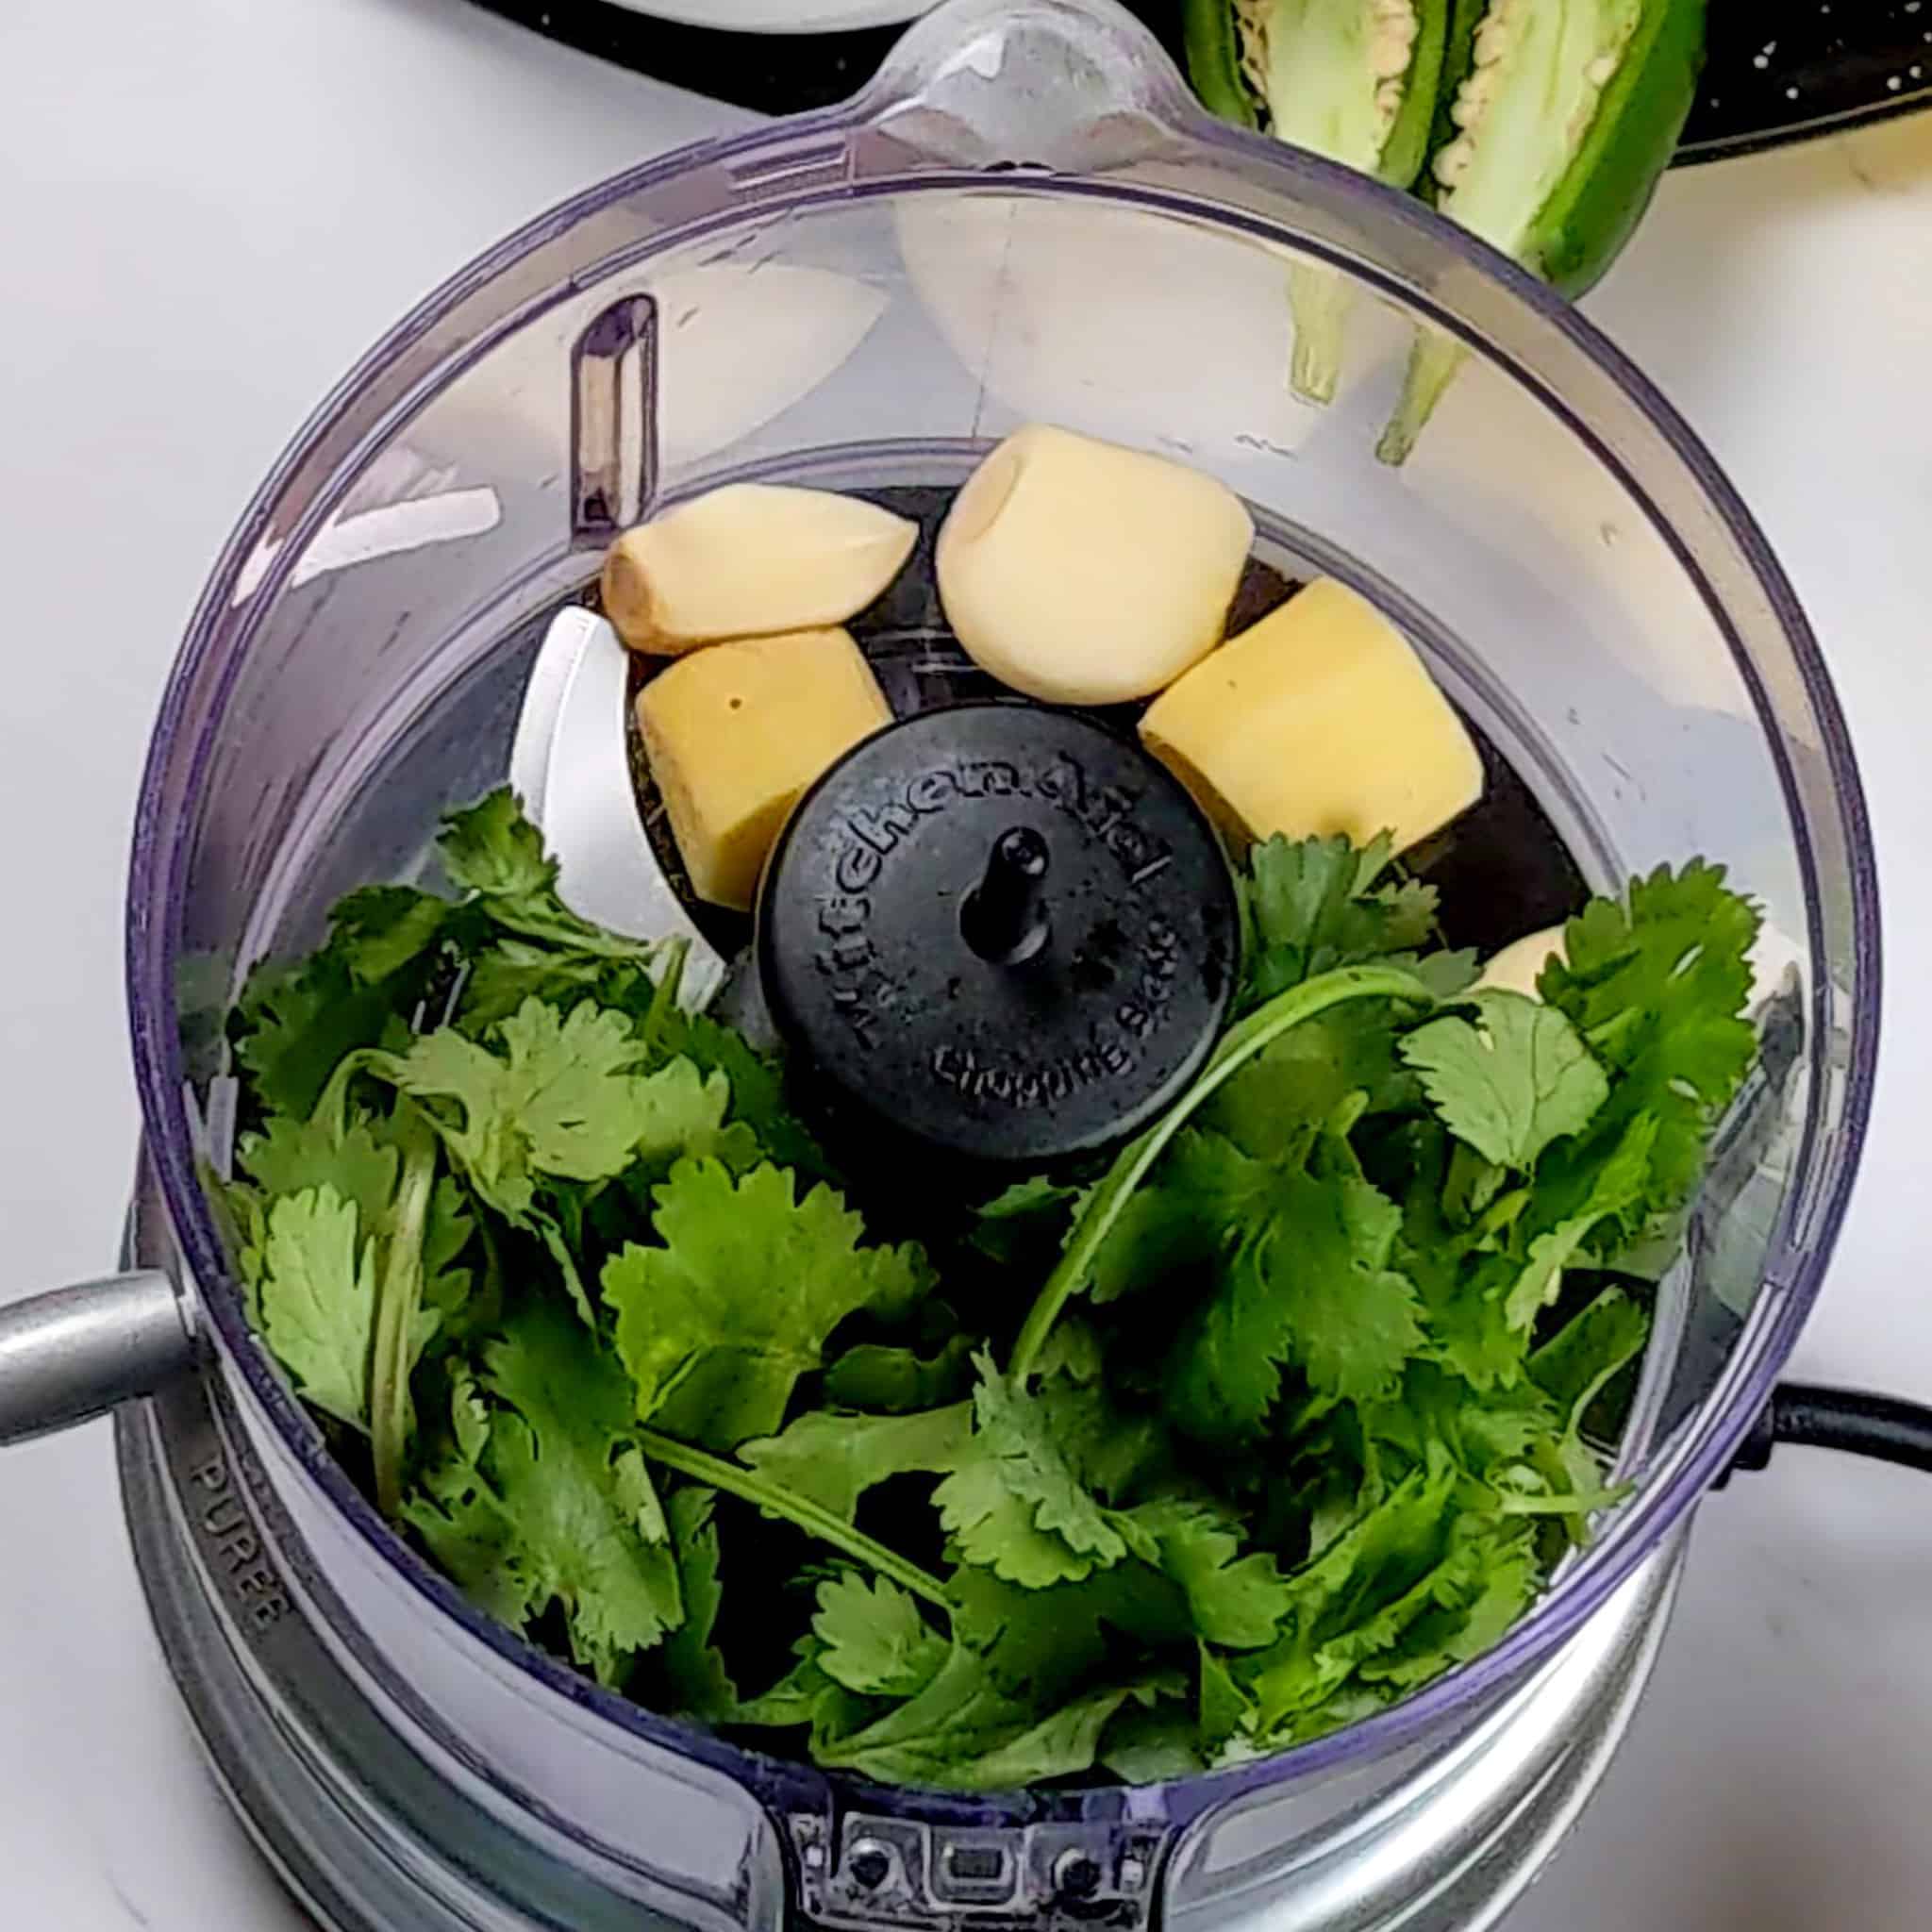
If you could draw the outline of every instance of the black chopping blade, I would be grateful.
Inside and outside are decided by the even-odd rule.
[[[984,1167],[1033,1167],[1100,1148],[1134,1131],[1169,1105],[1208,1057],[1226,1015],[1240,954],[1234,878],[1216,834],[1183,788],[1132,739],[1077,714],[1000,700],[927,711],[877,732],[833,767],[794,810],[767,867],[757,913],[756,958],[763,996],[789,1052],[810,1069],[812,1094],[841,1126],[900,1153],[913,1146]]]

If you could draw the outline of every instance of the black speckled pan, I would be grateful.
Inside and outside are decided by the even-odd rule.
[[[1711,0],[1709,53],[1703,95],[1690,119],[1677,160],[1682,164],[1755,152],[1932,105],[1932,0]],[[657,20],[603,0],[478,0],[478,4],[541,33],[684,88],[761,112],[788,113],[844,99],[874,71],[902,28],[888,27],[822,34],[778,35],[700,28]],[[1179,0],[1124,0],[1179,55]]]

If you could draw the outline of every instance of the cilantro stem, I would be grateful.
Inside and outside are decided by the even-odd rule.
[[[1436,997],[1415,974],[1394,967],[1364,965],[1340,968],[1307,980],[1273,997],[1227,1030],[1193,1084],[1157,1123],[1124,1148],[1091,1193],[1070,1233],[1060,1258],[1032,1306],[1017,1339],[1009,1373],[1015,1384],[1024,1384],[1037,1365],[1045,1343],[1065,1304],[1083,1285],[1099,1250],[1132,1195],[1180,1127],[1241,1067],[1289,1029],[1341,1003],[1364,998],[1401,998],[1434,1006]]]
[[[740,1465],[647,1428],[638,1431],[638,1441],[647,1457],[688,1476],[747,1501],[808,1532],[950,1614],[955,1607],[941,1582],[929,1573],[848,1524],[820,1505]]]
[[[647,1065],[652,1063],[658,1039],[663,1028],[667,1015],[677,1002],[689,956],[689,941],[681,936],[664,942],[664,967],[655,981],[652,1000],[636,1033],[641,1057]]]
[[[401,1507],[404,1467],[411,1421],[410,1378],[423,1284],[424,1241],[436,1173],[438,1142],[418,1115],[409,1122],[405,1158],[394,1202],[388,1216],[387,1251],[378,1295],[371,1365],[370,1412],[372,1453],[378,1507],[386,1517],[395,1521]]]

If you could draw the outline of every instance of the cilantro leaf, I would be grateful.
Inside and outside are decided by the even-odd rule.
[[[1183,1590],[1195,1629],[1208,1641],[1236,1649],[1262,1647],[1274,1641],[1291,1604],[1291,1591],[1272,1557],[1262,1553],[1240,1555],[1241,1539],[1237,1521],[1227,1508],[1205,1502],[1175,1500],[1141,1505],[1130,1513],[1137,1526],[1154,1541],[1158,1567]]]
[[[304,1397],[315,1407],[365,1433],[369,1426],[370,1369],[376,1311],[376,1271],[374,1242],[360,1236],[358,1208],[329,1184],[277,1198],[268,1209],[258,1292],[265,1338]]]
[[[617,961],[649,963],[660,954],[660,946],[633,941],[586,921],[564,906],[557,891],[558,864],[544,849],[541,836],[508,788],[499,788],[473,806],[446,816],[438,849],[445,871],[458,887],[469,892],[494,924],[558,949]]]
[[[472,955],[453,1021],[473,1036],[479,1037],[533,999],[565,1008],[588,998],[602,1007],[628,1013],[648,1010],[655,984],[642,970],[619,967],[602,957],[577,955],[507,934]]]
[[[819,1367],[826,1341],[841,1322],[862,1307],[905,1306],[925,1291],[932,1277],[923,1252],[915,1247],[860,1247],[863,1223],[830,1188],[820,1186],[797,1200],[794,1175],[766,1164],[737,1179],[716,1160],[681,1160],[654,1193],[658,1247],[629,1243],[603,1268],[604,1298],[617,1314],[616,1350],[636,1384],[637,1414],[683,1440],[722,1449],[776,1432],[798,1378]]]
[[[1649,1320],[1644,1311],[1620,1288],[1606,1289],[1528,1357],[1528,1374],[1562,1415],[1565,1430],[1574,1435],[1597,1394],[1620,1370],[1641,1354],[1649,1337]]]
[[[237,1145],[237,1164],[268,1196],[290,1195],[325,1185],[357,1207],[368,1227],[386,1213],[396,1185],[400,1158],[391,1138],[380,1141],[367,1121],[358,1121],[339,1134],[327,1118],[271,1115],[262,1132],[243,1135]]]
[[[799,1661],[777,1684],[757,1698],[740,1706],[732,1715],[732,1723],[758,1727],[786,1727],[808,1724],[810,1754],[822,1762],[830,1750],[872,1723],[879,1712],[879,1700],[852,1691],[827,1674],[820,1663],[824,1647],[808,1632],[796,1647]]]
[[[1359,1635],[1383,1619],[1374,1634],[1391,1643],[1400,1633],[1399,1622],[1388,1614],[1409,1604],[1409,1594],[1441,1560],[1454,1474],[1446,1464],[1432,1473],[1414,1471],[1291,1578],[1284,1636],[1275,1645],[1240,1660],[1234,1674],[1257,1705],[1258,1725],[1271,1732],[1288,1719],[1317,1707],[1341,1685],[1361,1659]],[[1338,1650],[1339,1641],[1353,1635],[1358,1641]]]
[[[1401,1217],[1396,1206],[1357,1174],[1295,1176],[1280,1190],[1264,1266],[1286,1291],[1292,1351],[1315,1391],[1356,1400],[1388,1389],[1421,1341],[1413,1287],[1389,1265]]]
[[[1237,1735],[1251,1728],[1255,1716],[1255,1707],[1244,1690],[1235,1682],[1224,1662],[1204,1644],[1199,1649],[1199,1677],[1197,1703],[1199,1742],[1210,1756],[1218,1756]]]
[[[530,1304],[485,1351],[483,1384],[503,1407],[492,1418],[485,1473],[515,1534],[519,1567],[533,1582],[535,1602],[559,1601],[565,1612],[574,1654],[605,1682],[618,1682],[632,1652],[652,1646],[684,1620],[677,1564],[669,1544],[669,1528],[643,1457],[630,1438],[630,1391],[623,1372],[568,1310],[555,1304]]]
[[[1093,1768],[1104,1735],[1117,1715],[1132,1703],[1150,1708],[1174,1687],[1171,1679],[1158,1677],[1123,1686],[1106,1686],[1091,1690],[1013,1735],[987,1740],[977,1755],[954,1763],[944,1781],[961,1790],[977,1790],[1021,1788],[1086,1772]],[[902,1761],[913,1755],[902,1742],[898,1755]]]
[[[834,1407],[895,1414],[943,1407],[971,1392],[973,1338],[955,1332],[932,1357],[923,1357],[910,1347],[874,1343],[856,1344],[826,1364],[823,1386],[827,1404]]]
[[[1563,1270],[1576,1260],[1599,1224],[1634,1208],[1643,1197],[1658,1124],[1654,1115],[1636,1116],[1596,1171],[1588,1197],[1578,1208],[1530,1239],[1524,1265],[1504,1297],[1504,1318],[1510,1329],[1527,1330],[1542,1308],[1557,1297]]]
[[[1435,931],[1437,903],[1434,889],[1414,881],[1376,885],[1391,858],[1393,841],[1385,832],[1364,848],[1356,848],[1344,835],[1291,841],[1276,836],[1254,847],[1242,890],[1250,934],[1247,1005],[1253,1005],[1331,968],[1417,952]]]
[[[384,981],[366,984],[356,979],[342,947],[327,946],[295,967],[275,964],[258,967],[250,976],[234,1016],[236,1057],[247,1076],[248,1091],[262,1108],[306,1119],[345,1056],[356,1050],[404,1045],[427,972],[405,973]]]
[[[820,1762],[888,1783],[941,1784],[961,1790],[998,1789],[1069,1775],[1091,1769],[1108,1724],[1130,1699],[1151,1703],[1159,1690],[1154,1684],[1104,1687],[1090,1690],[1043,1714],[1031,1699],[1001,1686],[985,1657],[957,1642],[941,1670],[923,1690],[869,1726],[820,1754]]]
[[[452,1439],[461,1463],[467,1468],[475,1468],[487,1444],[490,1423],[490,1411],[472,1373],[464,1367],[453,1374],[450,1394],[450,1417]]]
[[[1182,1336],[1170,1367],[1167,1396],[1183,1427],[1208,1441],[1257,1431],[1281,1392],[1283,1365],[1293,1362],[1319,1393],[1369,1400],[1388,1391],[1423,1341],[1417,1298],[1408,1278],[1390,1265],[1402,1217],[1399,1208],[1358,1174],[1303,1173],[1275,1175],[1265,1216],[1245,1230],[1210,1299]]]
[[[908,1697],[915,1696],[937,1674],[948,1656],[949,1644],[924,1623],[916,1599],[885,1577],[868,1580],[853,1571],[842,1571],[819,1586],[812,1630],[824,1647],[818,1660],[826,1674],[851,1690],[872,1695]]]
[[[1100,1765],[1112,1775],[1125,1783],[1145,1784],[1193,1776],[1208,1768],[1203,1755],[1202,1721],[1195,1707],[1174,1698],[1163,1697],[1147,1707],[1134,1702],[1122,1708],[1105,1729],[1099,1757]]]
[[[1743,1016],[1751,983],[1749,954],[1760,925],[1756,907],[1725,887],[1724,869],[1697,860],[1675,872],[1666,866],[1632,882],[1622,901],[1593,900],[1565,929],[1563,955],[1547,965],[1540,986],[1550,1005],[1566,1015],[1618,1080],[1603,1128],[1615,1134],[1640,1113],[1653,1114],[1658,1124],[1644,1208],[1653,1216],[1679,1208],[1696,1186],[1710,1128],[1740,1086],[1757,1051],[1756,1031]]]
[[[741,1444],[740,1457],[764,1476],[850,1523],[856,1516],[859,1498],[869,1489],[894,1476],[914,1472],[942,1473],[952,1468],[967,1449],[971,1434],[971,1407],[963,1402],[942,1408],[903,1416],[867,1417],[820,1409],[806,1412],[777,1436]]]
[[[1177,1135],[1156,1173],[1158,1178],[1127,1199],[1093,1258],[1090,1296],[1098,1306],[1164,1284],[1212,1262],[1235,1231],[1264,1210],[1274,1179],[1272,1171],[1218,1133],[1191,1127]]]
[[[512,1520],[475,1467],[460,1462],[428,1474],[422,1488],[404,1502],[401,1516],[416,1532],[434,1561],[480,1609],[515,1631],[525,1632],[545,1591],[539,1577],[524,1565],[521,1541]]]
[[[839,1172],[810,1132],[799,1121],[786,1101],[781,1069],[755,1050],[741,1034],[707,1017],[674,1007],[660,1016],[654,1041],[657,1054],[688,1059],[707,1076],[723,1075],[730,1091],[730,1120],[749,1129],[768,1160],[837,1186]]]
[[[1404,1059],[1419,1073],[1435,1110],[1453,1133],[1495,1165],[1528,1171],[1553,1139],[1580,1132],[1600,1109],[1608,1094],[1608,1081],[1569,1019],[1559,1011],[1518,993],[1492,990],[1471,999],[1476,1022],[1456,1016],[1434,1020],[1407,1036],[1400,1046]]]
[[[1541,1573],[1529,1533],[1518,1530],[1491,1531],[1485,1541],[1472,1543],[1462,1563],[1444,1566],[1432,1584],[1431,1600],[1407,1625],[1395,1644],[1362,1662],[1359,1673],[1364,1681],[1394,1694],[1411,1690],[1490,1649],[1519,1620],[1536,1593]]]
[[[849,1697],[820,1668],[818,1660],[823,1646],[809,1635],[797,1647],[800,1660],[766,1691],[739,1703],[730,1713],[730,1723],[758,1728],[783,1728],[812,1723],[819,1705],[828,1692]]]
[[[1335,1008],[1369,998],[1428,998],[1412,974],[1403,969],[1374,965],[1341,969],[1279,994],[1229,1027],[1191,1086],[1158,1120],[1121,1149],[1104,1175],[1085,1195],[1058,1259],[1024,1320],[1011,1356],[1014,1372],[1023,1381],[1031,1374],[1041,1348],[1069,1299],[1086,1286],[1095,1257],[1129,1200],[1192,1114],[1243,1065],[1290,1030]]]
[[[1422,1087],[1398,1052],[1398,1009],[1393,1002],[1375,1000],[1317,1016],[1285,1033],[1230,1079],[1203,1111],[1204,1124],[1223,1134],[1252,1158],[1299,1165],[1320,1133],[1338,1124],[1342,1116],[1420,1110]]]
[[[1053,1431],[1050,1414],[1041,1403],[1015,1387],[984,1355],[974,1403],[975,1428],[956,1470],[941,1482],[934,1495],[943,1524],[969,1561],[987,1565],[999,1576],[1030,1589],[1079,1578],[1125,1556],[1128,1546],[1116,1522],[1085,1487]]]
[[[1081,1189],[1039,1175],[1012,1184],[974,1210],[974,1224],[970,1238],[973,1246],[1000,1263],[1015,1266],[1028,1260],[1042,1243],[1057,1244],[1064,1233],[1068,1211],[1080,1198]]]
[[[458,908],[440,897],[408,887],[390,885],[360,888],[338,902],[331,914],[331,946],[339,952],[356,983],[369,985],[389,981],[405,969],[419,964],[461,924]]]
[[[468,1249],[476,1228],[466,1192],[452,1175],[439,1175],[430,1201],[424,1240],[422,1301],[439,1319],[440,1332],[447,1335],[458,1317],[469,1313],[473,1278],[472,1270],[457,1265]]]
[[[447,972],[449,952],[473,936],[459,908],[411,888],[381,885],[350,892],[332,909],[327,943],[299,964],[262,963],[251,973],[232,1021],[238,1059],[249,1075],[250,1091],[265,1110],[306,1119],[344,1056],[355,1050],[405,1044],[426,994]]]
[[[1357,1678],[1361,1683],[1373,1682],[1376,1665],[1411,1648],[1420,1621],[1439,1610],[1458,1611],[1475,1597],[1483,1565],[1494,1543],[1492,1526],[1483,1518],[1452,1517],[1431,1565],[1405,1588],[1397,1589],[1371,1613],[1357,1618],[1319,1645],[1312,1658],[1317,1678]]]
[[[564,1013],[532,999],[493,1030],[503,1051],[495,1053],[449,1026],[421,1038],[376,1068],[419,1100],[454,1102],[461,1121],[440,1116],[444,1140],[483,1197],[513,1220],[530,1211],[539,1174],[583,1182],[608,1179],[637,1158],[657,1158],[707,1142],[720,1125],[730,1096],[723,1079],[702,1080],[690,1061],[675,1061],[648,1076],[633,1073],[642,1051],[625,1014],[586,1002]]]
[[[458,888],[490,898],[537,900],[555,890],[558,865],[545,852],[541,834],[525,815],[512,791],[502,786],[473,805],[446,815],[439,841],[439,853],[446,872]]]
[[[721,1600],[719,1536],[711,1520],[714,1493],[703,1488],[683,1487],[670,1496],[667,1507],[685,1618],[664,1641],[660,1661],[675,1694],[678,1712],[702,1722],[718,1723],[730,1719],[739,1707],[739,1693],[724,1657],[711,1640]]]

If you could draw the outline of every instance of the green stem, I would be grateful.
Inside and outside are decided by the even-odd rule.
[[[1376,459],[1391,466],[1401,466],[1407,458],[1435,408],[1467,358],[1468,351],[1460,341],[1422,325],[1417,328],[1397,406],[1376,445]]]
[[[1367,965],[1341,968],[1315,976],[1276,995],[1229,1028],[1195,1082],[1161,1119],[1121,1151],[1108,1174],[1092,1191],[1058,1263],[1031,1307],[1017,1340],[1009,1373],[1015,1384],[1023,1384],[1033,1371],[1065,1302],[1082,1286],[1099,1250],[1135,1191],[1181,1126],[1232,1074],[1286,1031],[1337,1005],[1362,998],[1398,998],[1434,1005],[1435,996],[1416,974],[1399,968]]]
[[[371,1047],[349,1050],[338,1063],[319,1096],[314,1110],[313,1119],[328,1124],[333,1141],[340,1145],[346,1133],[348,1123],[348,1099],[351,1083],[358,1073],[374,1070],[374,1063],[379,1058],[388,1058]]]
[[[651,1062],[658,1040],[668,1014],[677,1002],[689,956],[689,941],[682,937],[666,941],[663,970],[655,982],[653,996],[637,1034],[641,1056],[647,1065]]]
[[[515,897],[484,894],[480,900],[487,913],[499,925],[520,936],[566,951],[650,967],[662,951],[663,941],[636,941],[579,920],[559,905],[554,909],[526,910]]]
[[[848,1524],[820,1505],[743,1467],[647,1428],[638,1431],[638,1441],[646,1456],[688,1476],[736,1496],[794,1524],[949,1613],[955,1608],[941,1583],[929,1573]]]
[[[424,1243],[437,1165],[438,1142],[432,1134],[418,1123],[412,1123],[396,1198],[390,1216],[386,1261],[378,1295],[371,1370],[371,1441],[377,1502],[384,1515],[394,1521],[401,1506],[404,1469],[411,1420],[410,1379],[413,1341],[422,1295]]]

